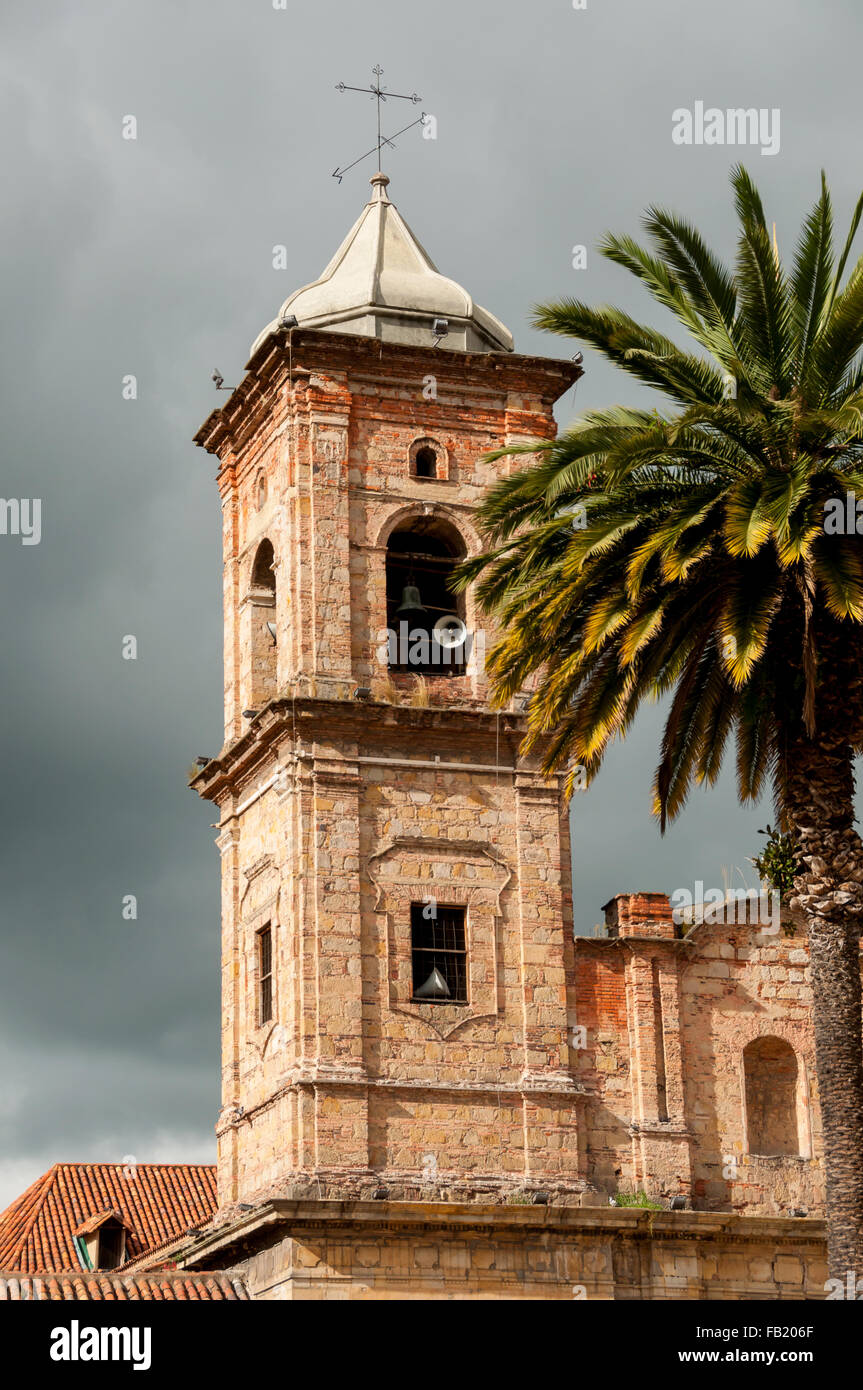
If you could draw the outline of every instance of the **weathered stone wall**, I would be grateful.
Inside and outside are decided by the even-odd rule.
[[[299,745],[273,712],[274,739],[287,741],[288,753],[254,764],[260,796],[242,783],[235,794],[246,808],[221,837],[225,878],[225,1102],[219,1131],[225,1201],[260,1190],[295,1172],[449,1182],[481,1178],[583,1185],[567,1025],[567,982],[572,972],[569,848],[559,793],[532,773],[511,771],[517,737],[506,727],[499,742],[494,720],[475,713],[472,734],[453,711],[357,708],[303,701],[290,711],[328,737]],[[412,1001],[410,905],[429,898],[466,908],[469,1003],[433,1005]],[[266,922],[274,933],[274,1018],[262,1024],[256,1018],[256,934]],[[371,750],[381,742],[357,737],[368,714],[375,712],[397,774]],[[448,769],[455,723],[467,765],[493,768],[484,773]],[[421,767],[408,755],[419,739],[445,752]],[[501,773],[486,761],[502,748]]]
[[[823,1223],[812,1220],[768,1220],[704,1214],[519,1207],[343,1202],[277,1202],[179,1262],[195,1269],[228,1267],[243,1277],[252,1298],[264,1300],[529,1299],[577,1301],[614,1300],[822,1299],[827,1277]]]
[[[491,447],[555,433],[552,404],[576,373],[570,364],[393,347],[332,334],[302,333],[273,353],[201,434],[221,459],[219,480],[225,514],[226,746],[196,782],[220,807],[223,878],[223,1105],[218,1128],[221,1199],[225,1205],[303,1173],[321,1180],[507,1184],[550,1181],[572,1191],[584,1186],[567,1023],[567,988],[572,976],[570,847],[561,787],[517,755],[525,720],[514,710],[494,716],[487,708],[484,669],[435,680],[425,701],[411,676],[390,677],[377,652],[387,623],[385,568],[388,537],[407,518],[453,526],[467,555],[480,548],[469,514],[486,487],[514,465],[483,462]],[[410,905],[428,899],[466,909],[469,1002],[463,1006],[412,1002]],[[256,934],[268,925],[274,937],[274,1016],[257,1019]],[[254,582],[255,561],[264,540],[274,546],[275,601]],[[432,440],[440,452],[437,478],[418,478],[412,466],[418,439]],[[272,650],[264,627],[276,622],[274,699],[261,708]],[[470,596],[464,609],[469,628],[477,625]]]
[[[470,555],[480,548],[469,515],[487,487],[516,466],[511,458],[492,465],[483,460],[492,448],[556,434],[553,403],[578,372],[570,364],[506,355],[491,356],[380,345],[362,338],[304,331],[288,343],[262,348],[255,368],[196,438],[220,458],[219,483],[223,506],[226,743],[244,733],[243,710],[254,708],[261,689],[254,676],[267,647],[257,642],[261,623],[274,616],[257,613],[250,579],[259,544],[267,538],[276,555],[278,653],[277,692],[301,678],[312,684],[322,677],[363,683],[388,676],[376,654],[386,622],[384,562],[390,532],[408,517],[433,516],[454,526]],[[482,667],[438,687],[438,698],[485,700],[487,685]],[[411,467],[412,449],[421,438],[439,445],[441,464],[438,478],[417,478]],[[465,601],[468,627],[476,625],[475,605],[469,595]]]

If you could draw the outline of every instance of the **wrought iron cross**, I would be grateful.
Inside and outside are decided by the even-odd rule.
[[[336,90],[343,92],[350,91],[368,94],[377,101],[377,141],[374,147],[344,168],[337,167],[332,176],[341,182],[344,174],[376,152],[378,157],[378,168],[381,172],[381,154],[384,144],[392,149],[396,138],[415,126],[425,123],[425,113],[417,120],[391,136],[383,136],[381,124],[381,105],[389,99],[409,101],[415,105],[420,103],[423,98],[415,93],[409,95],[390,92],[382,83],[383,71],[379,64],[373,70],[372,84],[368,87],[350,86],[344,83],[337,84]]]

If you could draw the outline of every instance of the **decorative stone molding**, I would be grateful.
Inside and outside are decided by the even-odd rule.
[[[279,981],[281,973],[278,967],[280,946],[279,933],[279,903],[281,892],[279,868],[271,854],[265,854],[242,872],[247,882],[239,903],[242,994],[245,1001],[246,1034],[249,1045],[262,1058],[272,1034],[279,1022]],[[258,968],[256,941],[258,931],[268,923],[272,933],[272,989],[273,1017],[260,1026],[257,1019],[258,995]]]
[[[444,1039],[468,1022],[498,1014],[496,921],[500,914],[500,899],[513,871],[483,842],[398,837],[366,860],[366,875],[377,891],[375,911],[385,915],[387,927],[387,955],[390,1010],[416,1019]],[[468,1004],[423,1004],[412,1002],[411,904],[433,897],[442,905],[464,906],[467,955]],[[454,870],[474,870],[473,878]]]

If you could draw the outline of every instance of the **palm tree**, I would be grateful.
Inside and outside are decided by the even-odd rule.
[[[791,268],[783,269],[757,190],[743,167],[731,171],[740,231],[734,271],[721,264],[692,225],[656,207],[643,218],[650,250],[628,237],[605,236],[602,253],[637,276],[695,341],[688,351],[614,307],[591,308],[573,299],[537,308],[537,326],[590,344],[627,373],[664,393],[663,411],[620,408],[584,414],[566,434],[496,453],[535,456],[490,490],[477,513],[488,549],[462,569],[461,583],[476,582],[480,604],[502,624],[488,664],[498,704],[532,685],[525,746],[540,750],[546,772],[566,770],[568,790],[592,781],[612,740],[626,733],[645,697],[670,697],[653,794],[662,829],[683,809],[692,780],[714,784],[733,729],[740,800],[756,799],[770,785],[782,828],[792,834],[796,869],[791,901],[805,916],[809,933],[817,1069],[823,1123],[831,1277],[863,1270],[863,1046],[861,1042],[860,914],[863,909],[863,846],[854,826],[854,755],[863,748],[863,541],[837,530],[836,518],[863,483],[863,256],[842,282],[863,206],[859,200],[844,247],[836,259],[828,183],[802,227]]]

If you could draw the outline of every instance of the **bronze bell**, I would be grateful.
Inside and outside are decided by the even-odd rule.
[[[408,584],[403,588],[402,601],[397,611],[400,614],[415,613],[425,615],[426,611],[422,605],[420,591],[414,584]]]
[[[441,999],[450,997],[450,991],[446,981],[439,970],[435,967],[421,987],[415,991],[414,997],[418,999]]]

